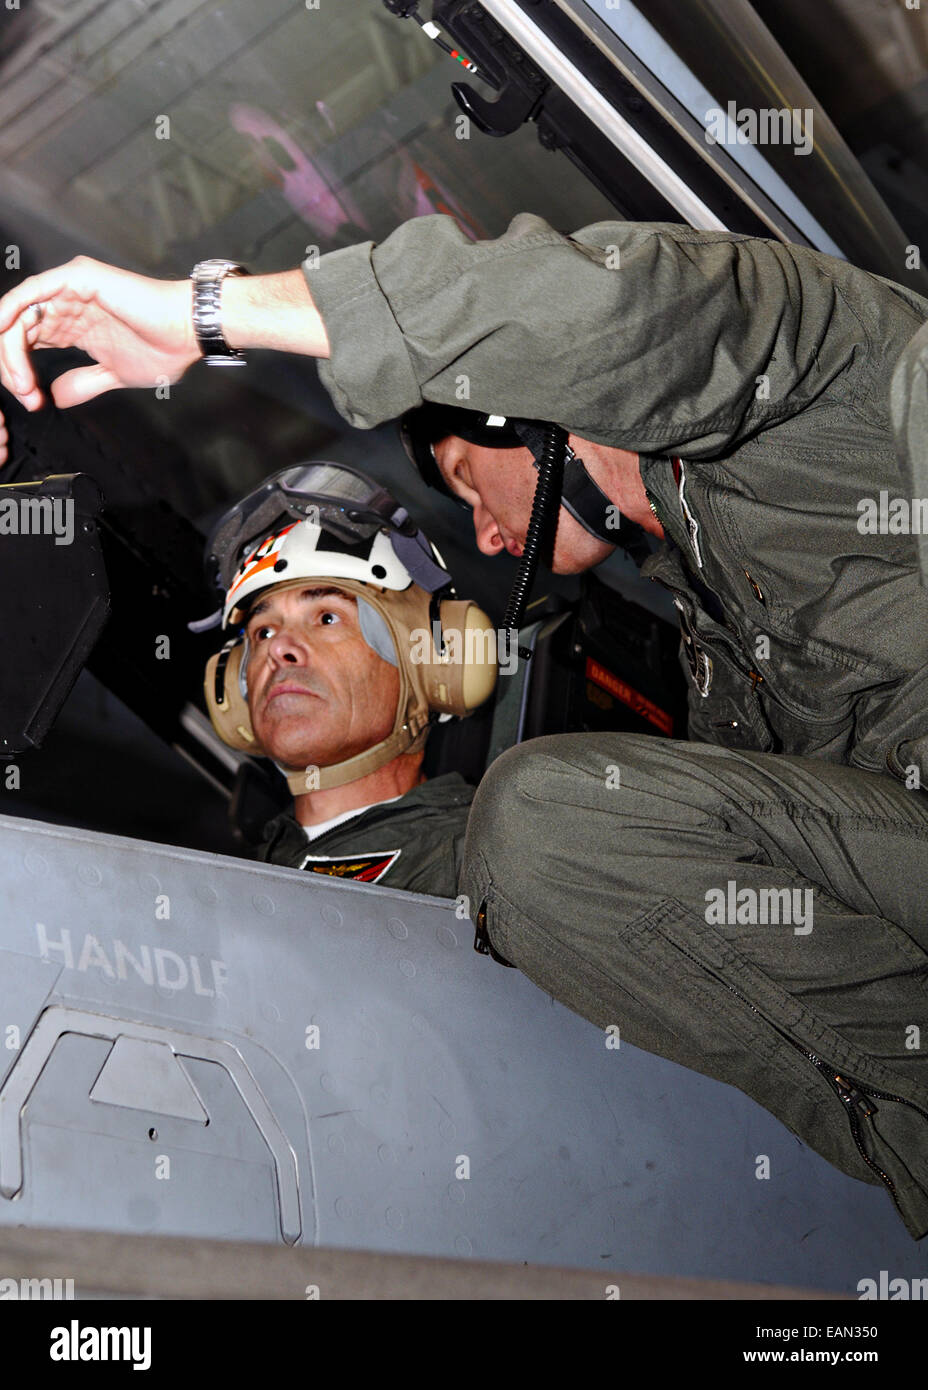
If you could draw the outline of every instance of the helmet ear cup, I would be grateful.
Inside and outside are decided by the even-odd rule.
[[[210,658],[206,667],[204,690],[209,717],[219,737],[229,746],[239,751],[262,755],[252,727],[248,706],[240,687],[240,669],[245,649],[242,637],[236,637]]]
[[[473,602],[448,598],[439,604],[439,622],[441,630],[442,650],[437,649],[438,628],[433,625],[431,649],[433,658],[426,663],[423,672],[426,693],[430,709],[436,712],[463,717],[482,705],[494,690],[497,677],[497,633],[485,612]]]

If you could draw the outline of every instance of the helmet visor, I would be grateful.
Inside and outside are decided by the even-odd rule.
[[[206,546],[206,562],[209,579],[226,592],[247,550],[287,519],[309,520],[323,527],[348,546],[367,539],[384,527],[392,531],[408,529],[408,513],[378,482],[351,468],[325,461],[294,465],[270,477],[254,491],[230,508],[215,526]]]

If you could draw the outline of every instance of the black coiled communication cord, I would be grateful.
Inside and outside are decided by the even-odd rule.
[[[543,547],[549,541],[552,550],[556,531],[561,499],[567,432],[558,425],[552,424],[547,428],[542,455],[538,465],[538,477],[534,494],[531,515],[519,569],[511,590],[503,623],[504,630],[508,633],[520,627]],[[519,647],[519,655],[524,659],[530,659],[531,651]]]

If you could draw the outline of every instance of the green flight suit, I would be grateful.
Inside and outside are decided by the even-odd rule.
[[[928,318],[928,300],[823,254],[760,239],[669,225],[600,223],[567,237],[525,213],[498,240],[471,244],[447,217],[406,223],[381,244],[349,247],[303,269],[333,346],[319,373],[338,407],[353,424],[372,427],[425,399],[557,422],[582,438],[639,452],[641,477],[667,540],[642,571],[674,595],[691,672],[689,743],[619,735],[536,740],[499,758],[475,796],[460,886],[493,946],[548,991],[601,1027],[617,1024],[627,1040],[741,1087],[847,1173],[888,1186],[912,1235],[928,1232],[928,707],[928,590],[921,583],[914,486],[928,487],[917,459],[925,358],[914,341]]]
[[[474,789],[455,772],[423,782],[395,801],[377,804],[310,841],[290,810],[282,813],[267,824],[257,857],[263,861],[354,880],[443,897],[456,896],[466,826]]]

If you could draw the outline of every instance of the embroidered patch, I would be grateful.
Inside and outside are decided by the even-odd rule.
[[[330,857],[307,855],[300,867],[312,873],[323,874],[375,884],[381,880],[400,856],[401,850],[376,853],[367,853],[349,857]]]

